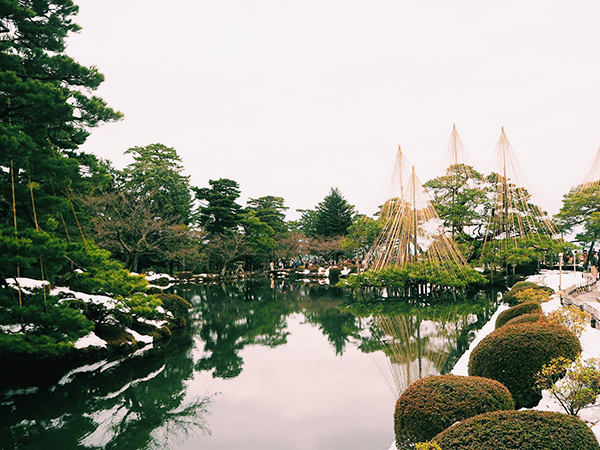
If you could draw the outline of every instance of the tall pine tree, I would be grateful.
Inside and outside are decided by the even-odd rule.
[[[354,214],[354,206],[349,204],[345,199],[338,188],[331,188],[329,194],[319,203],[314,212],[309,212],[302,215],[311,219],[312,223],[307,224],[307,234],[317,236],[329,237],[338,236],[345,236],[352,222]]]
[[[3,263],[1,276],[15,276],[17,267],[26,268],[31,266],[24,263],[31,258],[38,260],[39,250],[47,247],[57,265],[46,269],[49,275],[60,270],[59,260],[66,266],[68,259],[56,257],[64,253],[66,243],[77,239],[81,242],[81,226],[75,213],[74,192],[81,194],[93,188],[93,183],[99,181],[97,159],[76,151],[89,135],[89,129],[101,123],[120,119],[123,115],[108,107],[103,100],[91,94],[105,78],[95,67],[84,67],[65,54],[65,40],[68,34],[80,29],[71,19],[79,9],[69,0],[0,0],[0,252],[13,260]],[[15,240],[16,232],[23,239]]]

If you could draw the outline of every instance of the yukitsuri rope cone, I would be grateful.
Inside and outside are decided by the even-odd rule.
[[[514,259],[525,249],[532,248],[538,249],[548,245],[549,240],[554,239],[559,235],[558,230],[547,214],[541,209],[537,200],[533,200],[534,196],[533,192],[527,188],[527,178],[505,133],[503,128],[493,156],[492,173],[488,178],[490,185],[490,192],[488,196],[490,212],[486,230],[482,254],[483,259],[488,261],[494,257],[503,259],[505,264]]]
[[[457,279],[470,268],[453,239],[447,236],[441,221],[414,169],[408,162],[399,148],[395,161],[386,201],[381,207],[379,219],[382,229],[376,241],[369,251],[363,264],[366,270],[376,272],[388,269],[417,271],[421,270],[447,273]]]
[[[458,335],[460,329],[454,318],[458,311],[458,307],[440,314],[424,314],[421,318],[420,314],[376,315],[373,319],[373,323],[385,337],[382,341],[384,345],[384,352],[386,356],[386,367],[382,367],[379,362],[375,361],[389,386],[398,398],[408,386],[419,379],[441,374],[456,346],[453,336]],[[423,322],[427,323],[427,327],[422,327]]]
[[[584,176],[583,183],[578,186],[578,190],[582,191],[588,188],[592,187],[596,187],[600,186],[600,147],[596,153],[591,165],[590,165],[588,170]]]

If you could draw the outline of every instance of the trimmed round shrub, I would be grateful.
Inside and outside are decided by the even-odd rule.
[[[437,435],[433,440],[444,450],[480,450],[484,449],[507,450],[598,450],[600,447],[594,434],[583,421],[575,416],[554,412],[530,410],[531,411],[501,411],[488,413],[467,419]]]
[[[172,312],[175,317],[180,316],[185,314],[191,309],[192,305],[188,301],[181,297],[177,295],[171,294],[161,293],[156,296],[162,301],[164,309]]]
[[[513,306],[523,302],[519,294],[526,290],[530,290],[534,291],[533,296],[537,298],[535,291],[540,291],[539,294],[544,293],[548,295],[548,296],[554,293],[553,289],[545,286],[541,286],[533,282],[522,281],[522,282],[515,283],[509,291],[505,293],[502,299],[503,301],[511,306]]]
[[[486,378],[449,375],[426,377],[410,385],[397,400],[395,409],[394,422],[397,448],[412,448],[416,442],[427,441],[456,422],[486,412],[499,410],[514,409],[514,402],[508,389],[499,382]]]
[[[530,313],[528,314],[524,314],[513,318],[504,324],[504,326],[509,326],[522,323],[534,323],[544,319],[546,317],[540,313]]]
[[[516,409],[535,406],[541,398],[541,393],[535,386],[535,374],[540,371],[545,364],[549,364],[552,359],[561,356],[574,361],[581,351],[581,345],[575,334],[563,326],[546,322],[520,324],[498,328],[483,339],[471,353],[468,368],[469,375],[490,378],[498,381],[506,386],[512,395],[515,402]]]
[[[512,307],[506,310],[499,314],[496,320],[495,327],[497,329],[503,326],[507,322],[512,319],[518,316],[531,313],[542,313],[542,309],[539,303],[535,302],[526,302]]]

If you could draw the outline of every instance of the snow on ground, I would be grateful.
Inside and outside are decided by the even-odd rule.
[[[145,276],[148,281],[153,281],[158,279],[165,278],[170,281],[172,282],[176,281],[176,279],[168,274],[160,273],[148,272]]]
[[[9,278],[6,280],[8,285],[17,288],[20,286],[21,289],[30,291],[34,288],[40,288],[44,285],[48,285],[51,284],[47,281],[36,280],[29,278],[22,277],[18,278]]]
[[[114,309],[117,305],[117,301],[110,297],[102,295],[95,295],[87,294],[80,292],[74,291],[66,287],[57,287],[51,290],[51,295],[65,295],[80,299],[86,302],[104,305],[108,309]]]
[[[153,336],[143,335],[133,330],[126,327],[125,331],[129,333],[133,336],[136,341],[141,342],[148,344],[152,344],[153,340]]]
[[[107,342],[99,337],[92,331],[87,335],[78,339],[75,343],[74,346],[79,349],[84,348],[91,346],[100,347],[107,347]]]

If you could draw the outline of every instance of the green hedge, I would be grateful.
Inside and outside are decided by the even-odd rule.
[[[466,420],[438,434],[433,440],[444,450],[598,450],[600,447],[594,434],[583,421],[575,416],[553,412],[530,410],[532,411],[501,411],[483,414]]]
[[[519,324],[497,329],[482,340],[471,353],[469,363],[469,376],[480,376],[497,380],[506,386],[512,395],[517,409],[535,406],[541,398],[541,392],[535,388],[535,374],[541,370],[543,365],[548,364],[554,358],[561,356],[574,361],[581,350],[581,345],[575,334],[563,326],[544,322]]]
[[[502,301],[512,306],[518,304],[518,300],[515,295],[521,291],[528,289],[539,290],[545,291],[550,295],[554,293],[554,290],[551,288],[539,285],[533,282],[523,281],[514,284],[510,290],[503,295]]]
[[[396,439],[396,444],[399,449],[412,448],[416,442],[427,441],[456,422],[486,412],[499,410],[514,409],[514,403],[508,389],[499,382],[485,378],[448,375],[430,377],[419,380],[409,386],[397,401],[395,409],[394,424]]]
[[[531,313],[529,314],[525,314],[514,318],[505,323],[504,326],[509,326],[524,323],[535,323],[544,320],[545,316],[540,313]]]
[[[172,312],[175,317],[181,316],[186,314],[191,309],[192,305],[188,301],[181,297],[173,294],[160,293],[156,295],[162,302],[163,308],[167,311]]]
[[[500,328],[510,320],[518,316],[531,313],[542,313],[542,309],[539,303],[535,302],[525,302],[512,307],[504,311],[498,315],[495,325],[496,329]]]

